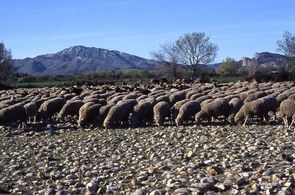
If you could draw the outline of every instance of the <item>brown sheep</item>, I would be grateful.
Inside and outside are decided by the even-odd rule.
[[[38,119],[48,119],[50,118],[59,112],[63,106],[66,102],[63,98],[52,98],[54,99],[50,99],[43,102],[40,107],[38,111]]]
[[[184,121],[187,121],[191,119],[195,116],[196,113],[200,111],[201,107],[199,102],[195,100],[191,100],[185,103],[180,107],[178,115],[176,119],[175,120],[176,125],[178,126],[182,125]]]
[[[154,107],[153,110],[154,120],[156,124],[156,125],[161,126],[163,125],[166,117],[170,118],[170,107],[169,103],[168,103],[164,101],[160,101],[162,102],[158,102]]]
[[[292,117],[292,121],[290,126],[291,128],[291,124],[292,126],[294,121],[293,117],[295,113],[295,100],[290,99],[286,99],[284,100],[280,103],[279,110],[279,116],[282,117],[285,125],[287,127],[289,126],[289,122]]]
[[[79,116],[79,111],[81,107],[82,107],[84,103],[80,100],[75,100],[77,101],[67,101],[65,105],[62,108],[59,113],[58,118],[62,120],[66,119],[65,118],[65,117],[70,116]]]
[[[86,103],[82,106],[80,107],[79,112],[79,118],[78,122],[79,126],[83,127],[90,124],[91,123],[96,123],[96,120],[98,120],[99,114],[99,110],[101,106],[100,104],[96,104],[92,102],[87,102],[89,103]]]
[[[199,123],[202,118],[207,118],[209,121],[212,117],[216,118],[220,116],[224,116],[226,118],[228,117],[230,108],[229,102],[227,99],[219,98],[213,101],[208,103],[201,107],[201,109],[195,116],[196,122]]]
[[[103,123],[103,126],[106,128],[110,128],[116,123],[127,123],[129,118],[129,114],[133,111],[133,107],[137,104],[136,100],[128,99],[130,100],[122,101],[118,102],[117,104],[110,109]]]

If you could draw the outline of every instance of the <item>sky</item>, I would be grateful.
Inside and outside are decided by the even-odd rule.
[[[11,50],[13,57],[17,59],[49,53],[54,53],[71,46],[80,45],[116,50],[151,59],[151,52],[158,50],[160,44],[173,41],[185,33],[203,32],[210,37],[210,41],[218,45],[219,49],[215,62],[219,62],[230,56],[238,60],[245,56],[252,57],[255,52],[277,52],[277,41],[281,39],[285,30],[295,34],[295,0],[289,0],[160,0],[24,0],[1,0],[0,15],[0,40]]]

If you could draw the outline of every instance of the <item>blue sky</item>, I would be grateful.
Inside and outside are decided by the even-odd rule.
[[[11,49],[14,58],[33,57],[37,55],[48,53],[54,53],[70,46],[81,45],[117,50],[144,57],[150,58],[150,52],[158,49],[160,44],[175,40],[184,33],[191,32],[205,32],[213,42],[220,46],[216,62],[221,61],[227,57],[238,59],[244,56],[252,57],[254,53],[264,51],[277,52],[276,41],[282,38],[282,34],[287,30],[295,34],[295,0],[289,0],[172,0],[24,0],[7,0],[1,2],[0,13],[0,41],[4,42],[6,46]]]

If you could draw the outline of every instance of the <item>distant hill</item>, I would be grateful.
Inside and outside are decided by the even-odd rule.
[[[287,57],[283,55],[274,53],[266,52],[257,53],[259,52],[255,53],[253,58],[244,57],[241,61],[242,62],[242,66],[247,66],[248,62],[255,62],[261,67],[276,67],[283,66],[288,67],[291,59],[290,57]]]
[[[72,46],[54,54],[50,54],[40,55],[33,58],[17,59],[14,60],[14,67],[17,73],[25,73],[33,75],[62,75],[83,73],[89,71],[93,72],[119,70],[154,70],[158,68],[155,61],[143,58],[137,56],[114,50],[109,50],[100,48],[80,46]],[[254,58],[243,57],[238,63],[243,66],[246,66],[248,61],[255,61],[260,66],[266,67],[269,66],[288,66],[288,60],[290,59],[283,55],[266,52],[262,52],[260,53],[255,53]],[[217,69],[223,63],[214,63],[216,64],[201,65],[210,69]]]
[[[55,75],[73,74],[82,73],[88,71],[96,72],[100,71],[123,70],[149,70],[156,69],[155,62],[152,60],[145,59],[137,56],[117,51],[104,49],[100,48],[80,46],[74,46],[63,50],[54,54],[50,54],[40,55],[36,57],[32,58],[18,59],[14,60],[14,66],[17,72],[22,73],[26,73],[34,75]]]

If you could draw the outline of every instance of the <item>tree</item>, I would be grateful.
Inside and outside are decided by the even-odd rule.
[[[0,82],[4,82],[8,80],[11,77],[12,73],[12,56],[10,51],[6,49],[4,44],[2,41],[0,44]]]
[[[199,33],[193,32],[195,33],[187,33],[182,36],[177,40],[176,41],[176,48],[179,58],[183,64],[192,66],[192,80],[195,80],[196,76],[198,76],[198,69],[200,64],[207,64],[213,61],[216,57],[218,49],[217,45],[214,44],[210,42],[210,38],[205,35],[205,33]]]
[[[283,39],[278,41],[277,43],[278,45],[278,50],[282,52],[287,56],[291,57],[295,57],[295,35],[291,34],[290,32],[286,31],[283,35]]]
[[[227,57],[225,61],[223,61],[223,63],[219,66],[218,70],[217,70],[220,75],[226,76],[230,76],[237,75],[238,70],[238,66],[235,60],[232,58]]]
[[[248,75],[249,79],[251,77],[255,77],[256,72],[257,73],[259,66],[256,60],[250,59],[251,58],[246,58],[245,57],[244,62]]]
[[[158,65],[165,68],[164,69],[168,75],[168,76],[172,76],[174,79],[178,79],[180,77],[179,68],[180,65],[179,64],[180,62],[178,50],[176,49],[176,45],[173,43],[167,43],[160,45],[160,49],[156,52],[152,52],[152,57],[156,60]]]

